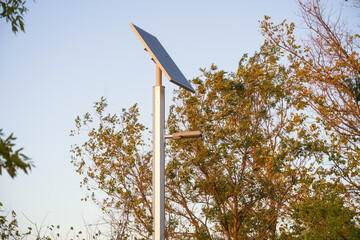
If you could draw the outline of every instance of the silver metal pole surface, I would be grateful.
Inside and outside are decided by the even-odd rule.
[[[153,219],[154,217],[153,228],[154,231],[153,236],[153,240],[165,240],[165,161],[164,138],[165,116],[165,97],[164,93],[165,87],[161,85],[162,72],[159,66],[157,64],[156,69],[156,86],[153,87],[153,177]]]

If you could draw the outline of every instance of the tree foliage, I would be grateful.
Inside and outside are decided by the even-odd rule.
[[[356,29],[349,29],[349,25],[341,21],[340,16],[335,18],[333,12],[325,5],[324,1],[316,0],[309,1],[298,1],[302,18],[308,30],[308,38],[299,42],[294,34],[295,24],[284,21],[277,25],[271,22],[268,16],[261,24],[263,33],[269,42],[283,49],[288,55],[288,60],[294,68],[295,75],[298,80],[296,85],[298,97],[309,104],[317,116],[317,121],[322,123],[329,142],[330,150],[328,159],[332,164],[331,168],[324,168],[327,174],[332,174],[341,178],[343,182],[347,184],[348,192],[358,199],[360,195],[360,167],[359,163],[360,155],[360,61],[359,57],[360,49],[360,36]],[[353,7],[359,7],[356,0]]]
[[[297,202],[292,209],[292,218],[295,223],[291,226],[290,231],[284,231],[280,237],[280,239],[351,239],[355,240],[360,238],[360,230],[356,222],[356,211],[345,203],[341,193],[345,193],[342,186],[327,182],[323,178],[313,183],[307,196],[302,200]]]
[[[8,220],[3,214],[4,210],[2,206],[2,204],[0,201],[0,235],[1,239],[5,240],[12,239],[22,239],[31,234],[31,231],[25,233],[21,233],[18,226],[18,222],[16,218],[16,214],[13,210],[11,213],[12,220]]]
[[[142,138],[142,136],[147,128],[138,122],[139,111],[136,105],[127,110],[123,109],[121,116],[106,114],[105,111],[107,103],[103,97],[100,102],[95,103],[96,114],[99,120],[97,127],[92,126],[94,120],[92,116],[88,113],[84,115],[83,119],[77,118],[76,121],[77,130],[72,132],[72,135],[80,133],[81,129],[86,128],[89,130],[88,135],[89,139],[81,146],[76,146],[72,149],[73,155],[73,162],[75,165],[78,173],[84,176],[81,186],[86,188],[91,193],[82,200],[93,199],[103,210],[106,215],[110,217],[110,222],[114,224],[115,235],[125,237],[127,232],[135,232],[140,236],[146,238],[151,235],[152,228],[151,205],[151,152],[145,147],[149,147]],[[100,190],[106,195],[100,195],[99,199],[95,193]],[[116,216],[116,222],[112,220]]]
[[[12,134],[6,138],[3,138],[4,134],[2,133],[2,129],[0,129],[0,175],[2,175],[2,169],[4,168],[13,179],[17,174],[17,170],[20,169],[27,173],[33,166],[32,162],[29,162],[29,158],[20,152],[24,149],[22,148],[16,150],[12,149],[15,145],[14,141],[17,139]]]
[[[1,0],[0,3],[0,18],[5,18],[6,22],[10,22],[12,30],[12,32],[16,34],[19,30],[23,31],[24,32],[25,31],[23,18],[26,13],[28,10],[25,5],[26,4],[26,0]]]
[[[277,48],[265,44],[252,58],[243,57],[235,74],[228,74],[223,71],[218,71],[214,65],[209,71],[203,70],[203,78],[194,79],[193,83],[197,91],[194,97],[182,89],[174,99],[179,103],[172,108],[168,121],[170,132],[187,129],[191,130],[200,129],[204,134],[202,141],[176,141],[170,143],[168,170],[167,177],[171,183],[168,187],[170,192],[169,200],[174,202],[172,210],[175,216],[183,216],[181,230],[186,223],[195,229],[195,235],[204,236],[198,239],[241,239],[252,238],[261,239],[275,237],[278,225],[287,215],[286,207],[295,196],[299,195],[311,180],[311,167],[309,160],[320,153],[323,147],[320,141],[316,141],[303,124],[307,117],[296,110],[298,104],[291,96],[291,86],[286,69],[278,63],[280,55]],[[189,214],[186,209],[192,209],[195,205],[197,210]]]

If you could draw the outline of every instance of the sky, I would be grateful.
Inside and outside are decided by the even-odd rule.
[[[127,108],[138,102],[141,115],[140,121],[151,128],[152,98],[152,88],[155,84],[155,65],[128,24],[133,23],[157,37],[186,77],[191,79],[201,75],[199,68],[209,68],[213,63],[228,72],[234,72],[242,55],[246,53],[251,54],[258,49],[264,40],[260,33],[259,22],[267,14],[277,23],[284,19],[298,23],[296,0],[263,0],[253,1],[225,0],[143,1],[109,0],[105,1],[83,0],[39,0],[27,2],[28,12],[24,18],[26,33],[12,34],[10,25],[0,18],[0,126],[7,137],[11,132],[17,137],[16,148],[24,147],[23,153],[30,157],[36,166],[28,175],[21,172],[12,180],[5,171],[0,177],[0,200],[7,211],[13,210],[17,212],[22,225],[31,225],[24,216],[40,225],[59,224],[64,228],[71,226],[79,228],[84,225],[84,220],[88,223],[96,221],[101,215],[94,203],[80,201],[85,192],[79,186],[80,179],[70,161],[70,146],[77,143],[82,139],[69,136],[71,130],[75,128],[75,118],[87,112],[92,112],[93,103],[103,96],[108,100],[110,112],[119,114],[122,108]],[[166,109],[171,103],[173,90],[179,88],[162,77],[166,96]]]

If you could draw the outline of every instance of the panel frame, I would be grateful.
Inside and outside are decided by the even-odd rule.
[[[149,53],[154,61],[160,68],[169,81],[195,94],[195,91],[191,85],[182,73],[170,56],[160,42],[156,37],[135,25],[131,23],[129,24],[137,36],[144,46],[146,51]]]

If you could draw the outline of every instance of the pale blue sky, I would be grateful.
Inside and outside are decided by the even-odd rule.
[[[129,26],[130,21],[157,37],[186,77],[190,79],[200,75],[199,67],[208,67],[213,63],[227,71],[236,71],[239,60],[244,53],[251,54],[258,49],[263,41],[257,22],[266,14],[273,17],[274,23],[286,18],[293,21],[298,21],[295,0],[221,1],[208,0],[160,1],[139,1],[49,0],[37,0],[36,3],[28,1],[28,13],[25,18],[26,33],[13,34],[3,18],[0,23],[0,126],[8,136],[12,131],[17,138],[17,147],[24,147],[24,153],[32,158],[36,166],[28,176],[20,172],[16,178],[12,180],[5,172],[0,178],[0,199],[7,209],[13,209],[39,223],[46,217],[45,224],[60,224],[66,228],[71,225],[81,226],[83,217],[89,222],[97,218],[97,211],[93,204],[80,202],[83,192],[79,187],[80,180],[70,162],[70,145],[76,143],[76,139],[69,137],[70,130],[74,128],[74,120],[76,116],[92,110],[92,104],[103,96],[107,98],[112,112],[117,113],[135,103],[139,103],[142,122],[151,127],[152,97],[152,87],[155,82],[155,66],[140,42]],[[167,107],[171,102],[172,90],[178,87],[165,80]]]

